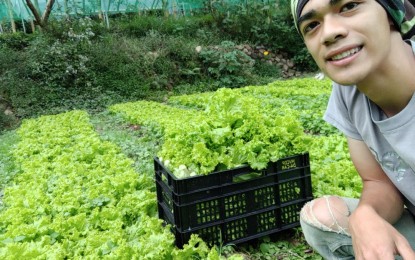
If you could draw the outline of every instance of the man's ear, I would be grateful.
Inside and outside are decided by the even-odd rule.
[[[388,19],[389,25],[394,26],[394,22],[393,21],[388,14]]]
[[[391,18],[390,18],[388,14],[388,21],[390,26],[390,30],[393,31],[398,31],[398,30],[395,25],[395,24]]]

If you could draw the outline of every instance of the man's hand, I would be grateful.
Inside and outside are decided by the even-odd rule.
[[[393,260],[395,255],[400,255],[405,260],[415,260],[415,253],[404,236],[399,233],[391,224],[382,218],[370,207],[363,206],[357,208],[349,218],[349,231],[352,237],[354,251],[356,260]]]

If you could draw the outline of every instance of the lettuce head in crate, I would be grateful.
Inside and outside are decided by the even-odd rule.
[[[234,90],[223,88],[213,93],[206,99],[204,111],[197,113],[193,121],[171,130],[165,137],[164,143],[158,157],[166,167],[178,178],[184,178],[199,175],[205,175],[220,170],[229,169],[243,165],[248,165],[254,169],[264,169],[270,161],[274,162],[282,158],[292,155],[306,152],[311,142],[311,137],[305,134],[299,119],[298,112],[286,106],[275,107],[270,104],[264,103],[261,99],[246,95]]]

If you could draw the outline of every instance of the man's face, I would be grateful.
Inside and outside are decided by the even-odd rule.
[[[391,24],[386,12],[375,0],[310,0],[304,7],[300,15],[299,22],[299,28],[304,38],[305,43],[307,47],[320,69],[334,81],[344,85],[351,85],[356,84],[365,79],[380,69],[382,64],[388,57],[390,53],[391,35]]]

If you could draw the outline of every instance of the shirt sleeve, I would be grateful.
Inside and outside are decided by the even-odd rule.
[[[360,98],[356,96],[360,94],[359,93],[355,86],[344,86],[333,83],[332,93],[331,93],[326,111],[323,118],[327,122],[335,127],[344,134],[348,137],[358,140],[363,140],[362,136],[359,133],[353,121],[351,116],[354,112],[359,110],[358,102]]]

